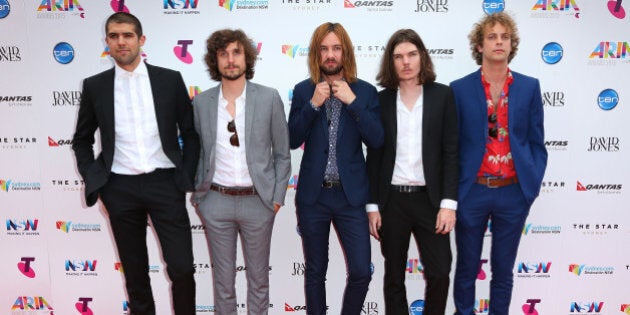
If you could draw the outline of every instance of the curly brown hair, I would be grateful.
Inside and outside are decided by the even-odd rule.
[[[484,37],[484,33],[488,27],[492,27],[497,23],[505,27],[510,34],[511,40],[511,51],[508,57],[508,63],[514,58],[518,50],[518,46],[520,41],[516,24],[512,17],[508,14],[504,12],[500,12],[485,16],[479,22],[475,24],[472,30],[468,37],[473,58],[479,66],[482,64],[482,53],[477,50],[483,43]]]
[[[207,40],[207,52],[205,56],[205,61],[208,67],[208,70],[212,79],[216,81],[221,81],[222,76],[218,68],[217,52],[226,48],[231,43],[236,42],[244,50],[246,66],[245,76],[248,81],[254,77],[254,69],[257,58],[257,51],[251,39],[241,30],[224,29],[215,31]]]

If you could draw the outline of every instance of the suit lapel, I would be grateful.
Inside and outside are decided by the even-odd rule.
[[[384,104],[381,104],[382,108],[383,117],[382,117],[385,127],[389,129],[389,133],[391,136],[391,142],[393,145],[393,149],[395,153],[397,138],[397,110],[396,106],[397,96],[397,90],[387,90],[386,94],[387,93]]]
[[[218,128],[217,124],[218,114],[218,99],[221,86],[220,84],[212,89],[208,99],[209,100],[208,104],[197,104],[197,106],[207,106],[207,111],[204,112],[207,116],[210,127],[208,130],[204,130],[201,132],[207,133],[207,139],[210,139],[209,144],[210,144],[212,161],[214,161],[214,155],[215,151]]]
[[[158,130],[161,138],[163,137],[162,132],[161,126],[163,125],[165,117],[163,116],[162,105],[161,99],[159,93],[162,89],[162,85],[165,83],[161,79],[161,71],[157,68],[145,63],[146,65],[150,82],[152,95],[153,99],[154,107],[157,123]]]
[[[114,139],[115,135],[115,125],[114,92],[115,68],[112,68],[106,75],[102,83],[103,85],[102,91],[104,91],[103,98],[103,107],[102,109],[105,120],[104,122],[105,124],[102,130],[107,133],[107,134],[110,139]]]
[[[248,81],[246,87],[246,93],[245,116],[245,124],[244,128],[245,132],[244,138],[245,136],[246,149],[251,146],[246,145],[251,142],[250,141],[252,130],[253,117],[255,117],[256,103],[257,99],[253,96],[256,95],[256,87]]]
[[[508,128],[509,134],[511,134],[515,121],[514,120],[517,116],[516,112],[520,105],[519,100],[522,100],[521,93],[521,86],[515,77],[515,79],[509,87],[508,96]]]

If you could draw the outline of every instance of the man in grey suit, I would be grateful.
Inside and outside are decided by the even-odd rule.
[[[253,75],[257,54],[251,40],[240,30],[226,30],[215,31],[207,40],[207,53],[205,58],[212,79],[221,82],[218,86],[205,91],[194,98],[195,127],[201,139],[202,148],[196,178],[196,191],[192,197],[192,201],[205,221],[213,268],[214,301],[216,313],[224,315],[237,314],[235,285],[237,234],[241,238],[248,284],[247,302],[249,314],[267,314],[269,306],[269,260],[271,236],[275,215],[284,202],[290,171],[289,135],[283,104],[277,90],[250,82]]]

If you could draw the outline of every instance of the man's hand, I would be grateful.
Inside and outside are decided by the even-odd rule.
[[[436,225],[436,234],[447,234],[454,229],[456,220],[456,211],[451,209],[441,208],[437,214]]]
[[[335,80],[331,86],[332,92],[336,98],[337,98],[343,103],[347,105],[352,103],[356,98],[356,96],[350,88],[347,82],[342,80]]]
[[[311,99],[311,103],[316,107],[321,107],[324,103],[330,96],[331,89],[328,83],[324,81],[322,81],[316,85],[313,95]]]
[[[381,227],[381,217],[379,212],[377,211],[373,211],[375,212],[368,212],[369,225],[370,233],[375,239],[380,241],[379,231]]]

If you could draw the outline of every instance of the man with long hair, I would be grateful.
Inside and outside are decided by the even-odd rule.
[[[513,71],[507,66],[516,54],[520,40],[514,20],[507,13],[496,13],[484,17],[473,29],[469,36],[472,55],[480,69],[451,83],[455,97],[459,126],[459,150],[460,156],[459,205],[456,228],[457,261],[454,282],[454,298],[457,315],[474,315],[475,286],[485,233],[490,219],[492,236],[491,250],[490,315],[508,315],[513,285],[513,270],[523,228],[531,206],[539,192],[547,162],[547,153],[544,142],[543,107],[539,83],[537,79]]]
[[[367,204],[376,211],[370,222],[371,233],[379,238],[384,261],[384,295],[386,314],[408,314],[408,308],[405,283],[408,250],[411,234],[415,238],[424,270],[425,286],[424,315],[444,315],[449,287],[449,276],[452,259],[449,234],[454,228],[456,215],[458,171],[457,124],[455,106],[450,88],[435,81],[436,76],[430,56],[420,36],[412,29],[403,29],[394,33],[390,38],[385,49],[377,79],[385,89],[379,93],[381,116],[385,134],[384,146],[379,149],[368,149],[367,161],[373,204]]]
[[[363,143],[372,148],[382,146],[383,132],[379,117],[379,103],[375,87],[357,78],[355,61],[352,42],[342,25],[338,23],[325,23],[316,28],[311,39],[308,58],[309,78],[295,85],[289,118],[290,148],[295,149],[305,144],[301,165],[296,197],[298,224],[302,238],[306,269],[305,274],[305,289],[307,313],[311,315],[327,314],[325,284],[328,262],[328,243],[331,223],[336,227],[347,262],[347,281],[341,311],[332,313],[348,315],[356,315],[360,313],[371,279],[371,263],[370,236],[365,205],[369,199],[368,178],[362,147]]]
[[[196,178],[196,190],[191,200],[205,221],[212,262],[215,311],[222,315],[237,315],[235,282],[236,272],[237,235],[240,235],[246,268],[248,314],[267,314],[269,307],[269,263],[271,238],[275,215],[283,204],[291,169],[287,124],[283,104],[277,90],[252,82],[257,54],[251,40],[240,30],[217,30],[207,39],[207,53],[205,58],[211,78],[221,84],[195,96],[193,102],[195,113],[195,127],[201,139],[202,151]]]

